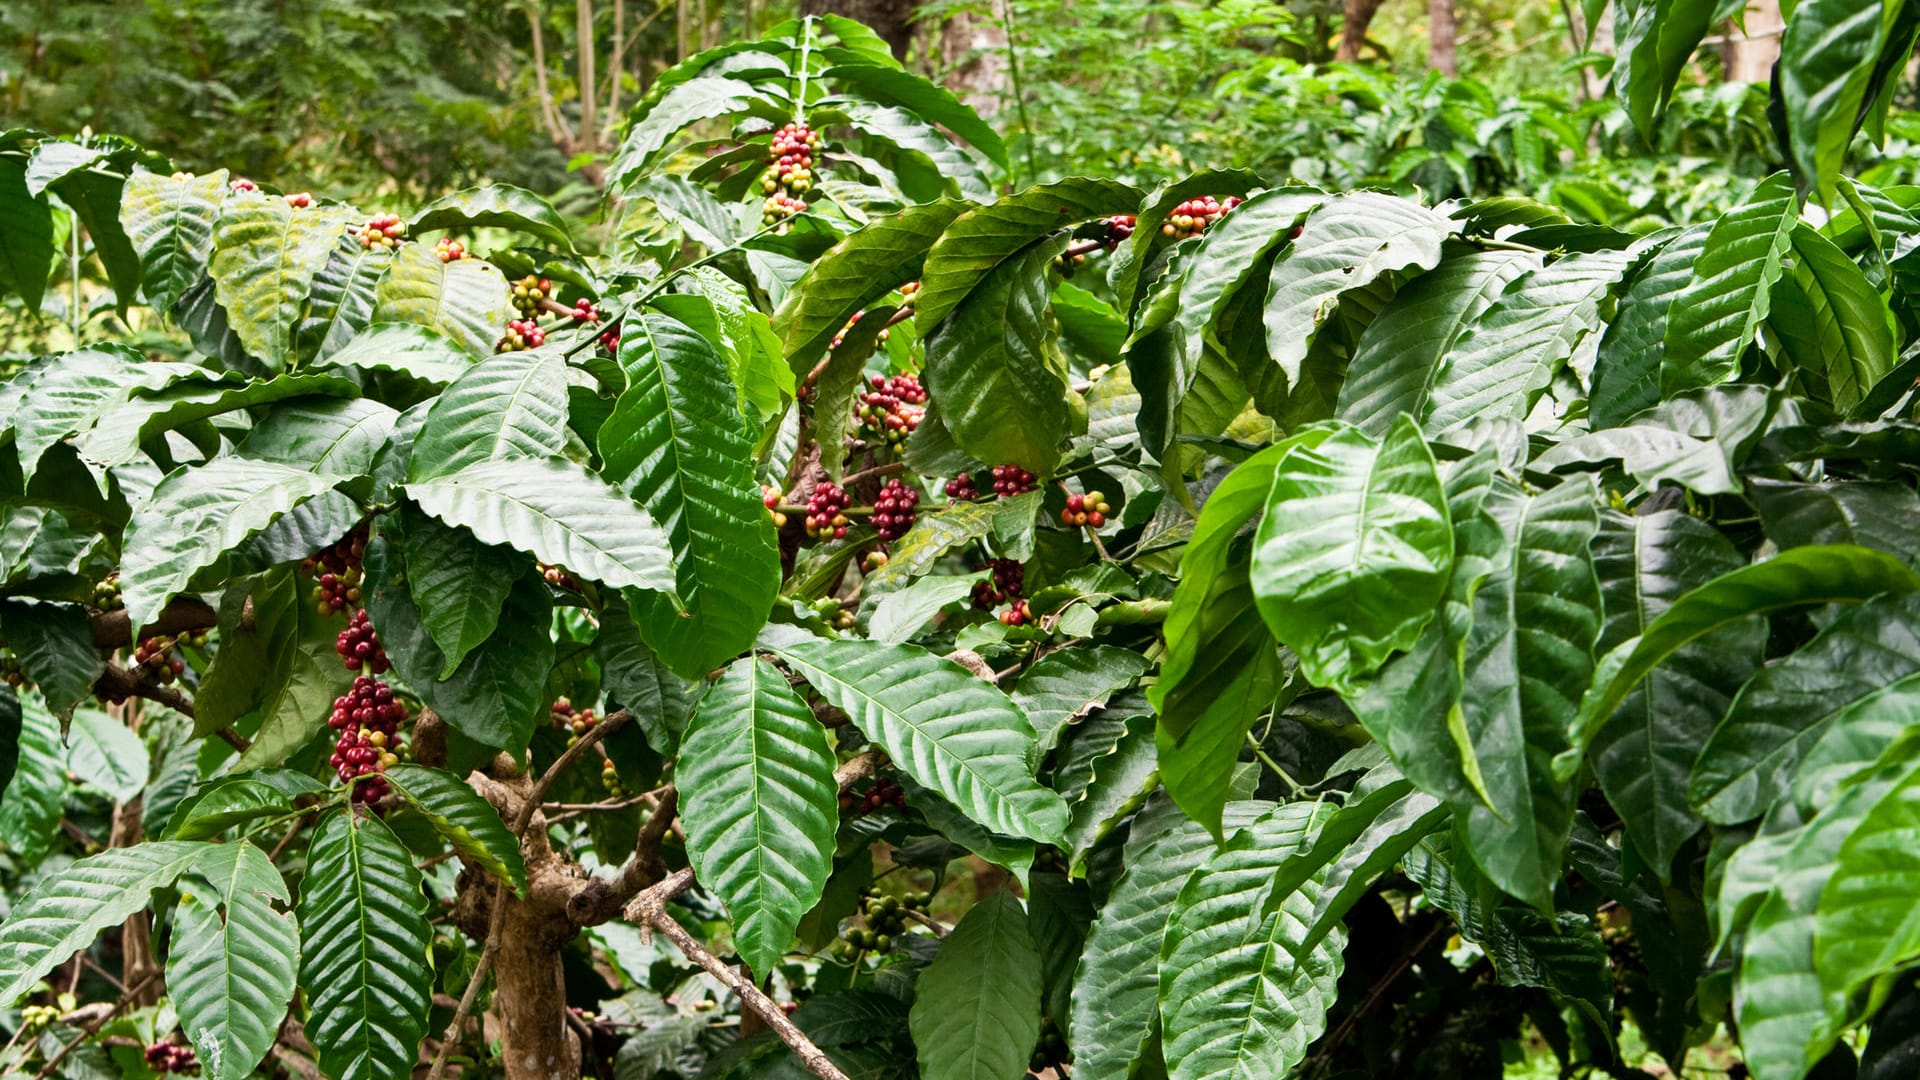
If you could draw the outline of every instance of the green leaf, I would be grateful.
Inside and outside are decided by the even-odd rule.
[[[292,374],[235,383],[183,383],[147,394],[138,394],[106,416],[76,442],[82,458],[97,467],[112,469],[141,459],[141,446],[155,437],[187,426],[195,422],[242,409],[264,406],[291,399],[328,397],[355,398],[361,392],[355,382],[332,375]]]
[[[1460,223],[1409,200],[1368,191],[1332,198],[1308,214],[1298,232],[1275,261],[1270,273],[1264,318],[1268,354],[1293,384],[1299,382],[1301,366],[1321,326],[1332,317],[1344,293],[1365,288],[1382,276],[1410,269],[1429,270],[1441,261],[1441,244],[1460,228]]]
[[[121,923],[146,906],[153,890],[169,886],[207,857],[214,845],[173,841],[154,841],[123,848],[112,848],[74,862],[44,878],[30,894],[14,905],[6,922],[0,925],[0,969],[6,980],[0,983],[0,1002],[11,1004],[33,989],[41,978],[92,942],[103,930]]]
[[[433,979],[427,957],[433,931],[425,918],[427,903],[409,853],[382,820],[343,811],[322,818],[311,841],[298,911],[302,940],[300,984],[309,991],[309,1013],[304,1029],[318,1051],[319,1068],[337,1080],[385,1080],[408,1073],[418,1057]]]
[[[893,544],[889,563],[868,578],[871,589],[884,591],[931,572],[943,557],[976,540],[1030,530],[1044,496],[1044,492],[1035,491],[1005,499],[958,502],[939,512],[922,513],[906,536]]]
[[[528,743],[545,699],[547,676],[555,660],[551,634],[552,602],[549,587],[530,567],[516,577],[508,593],[494,634],[469,653],[444,680],[445,661],[426,630],[401,566],[401,553],[386,536],[376,536],[368,546],[365,562],[368,611],[392,662],[407,686],[457,730],[480,744],[519,753]]]
[[[524,897],[526,889],[526,874],[518,840],[509,832],[496,809],[463,781],[448,771],[404,763],[389,768],[384,774],[392,786],[431,823],[435,830],[465,857],[472,860]]]
[[[1649,145],[1655,141],[1658,119],[1667,107],[1676,82],[1712,22],[1715,5],[1704,0],[1639,0],[1621,5],[1615,18],[1618,54],[1613,73],[1613,89],[1639,134]]]
[[[1302,670],[1315,684],[1349,690],[1377,668],[1391,653],[1411,646],[1444,594],[1453,557],[1453,541],[1445,498],[1432,455],[1412,419],[1402,418],[1380,444],[1354,429],[1338,432],[1313,447],[1297,446],[1279,463],[1254,543],[1251,583],[1262,617],[1275,636],[1299,656]]]
[[[194,871],[215,887],[211,895],[188,885],[174,911],[174,926],[165,969],[170,1000],[207,1076],[217,1080],[246,1080],[275,1042],[292,998],[300,948],[300,932],[293,914],[276,911],[273,902],[291,899],[285,883],[264,852],[250,843],[236,842],[210,850]]]
[[[594,656],[600,665],[604,687],[610,700],[631,711],[653,749],[663,755],[676,753],[680,735],[691,712],[696,686],[671,672],[642,641],[629,609],[624,605],[611,605],[601,613],[601,624],[594,641]]]
[[[1765,387],[1738,383],[1693,390],[1654,405],[1622,425],[1567,439],[1534,459],[1533,468],[1554,472],[1574,463],[1596,463],[1619,459],[1624,471],[1647,491],[1671,481],[1703,495],[1735,494],[1742,490],[1738,464],[1779,407],[1779,395]]]
[[[9,652],[18,659],[25,676],[38,687],[55,716],[64,719],[71,716],[75,706],[93,698],[93,685],[106,667],[94,642],[91,619],[85,607],[77,604],[55,604],[18,600],[0,601],[0,634],[4,634]]]
[[[736,398],[725,358],[685,324],[655,314],[630,315],[623,324],[621,363],[629,382],[598,434],[604,477],[645,509],[671,541],[675,587],[667,593],[632,597],[635,617],[649,646],[675,671],[696,679],[750,647],[782,583],[780,555],[771,519],[764,510],[754,472],[753,440],[739,412],[723,406]]]
[[[1343,965],[1344,933],[1332,932],[1314,949],[1295,951],[1307,930],[1320,879],[1311,879],[1269,914],[1262,914],[1261,897],[1289,853],[1306,839],[1317,817],[1314,803],[1280,805],[1234,834],[1225,846],[1189,877],[1176,901],[1161,950],[1160,995],[1169,1075],[1177,1080],[1224,1076],[1286,1076],[1305,1056],[1306,1049],[1323,1031]]]
[[[947,128],[1004,169],[1007,165],[1007,152],[1001,137],[975,111],[944,88],[919,76],[896,67],[863,64],[834,66],[821,73],[819,78],[855,88],[873,100],[908,110],[925,120]]]
[[[1108,270],[1108,281],[1118,308],[1124,315],[1132,312],[1152,253],[1159,243],[1166,218],[1183,202],[1198,196],[1243,196],[1262,185],[1258,174],[1242,169],[1206,169],[1175,181],[1167,181],[1154,189],[1139,208],[1133,232],[1112,254]],[[1234,210],[1236,214],[1245,208],[1244,204]]]
[[[944,939],[934,960],[917,979],[909,1022],[922,1076],[929,1080],[1018,1080],[1026,1074],[1027,1063],[1040,1034],[1042,990],[1038,956],[1028,925],[1028,916],[1012,893],[1002,890],[974,905],[951,934]]]
[[[1920,618],[1920,597],[1909,595],[1872,600],[1836,617],[1812,641],[1758,672],[1744,685],[1697,752],[1687,797],[1710,822],[1732,825],[1761,815],[1793,785],[1813,780],[1803,763],[1828,739],[1851,741],[1848,730],[1870,725],[1877,710],[1887,709],[1904,720],[1905,704],[1920,687],[1920,641],[1914,637]],[[1877,741],[1862,754],[1869,763],[1879,753]]]
[[[1616,426],[1661,401],[1662,366],[1671,304],[1691,279],[1694,264],[1705,249],[1712,226],[1704,222],[1687,228],[1659,247],[1633,275],[1601,339],[1594,364],[1590,408],[1594,430]]]
[[[849,452],[848,437],[856,428],[855,406],[858,394],[867,388],[866,365],[880,343],[880,337],[897,308],[884,306],[863,310],[861,319],[838,335],[814,384],[814,398],[811,416],[812,436],[819,449],[820,467],[835,481],[842,480]]]
[[[1205,829],[1164,800],[1150,803],[1133,821],[1124,852],[1124,869],[1093,924],[1075,976],[1069,1033],[1077,1070],[1088,1076],[1124,1076],[1140,1054],[1156,1021],[1161,951],[1172,907],[1187,880],[1214,852],[1214,842]],[[1250,821],[1266,805],[1242,802],[1228,805],[1225,823],[1236,830]]]
[[[1905,557],[1914,550],[1914,525],[1920,521],[1920,498],[1908,484],[1892,481],[1832,481],[1809,483],[1771,480],[1758,476],[1747,479],[1747,495],[1758,511],[1768,538],[1782,549],[1812,544],[1858,544]]]
[[[558,348],[502,353],[471,366],[436,399],[416,440],[409,460],[409,480],[420,481],[452,476],[474,464],[523,458],[546,459],[562,457],[567,445],[567,368]]]
[[[1916,925],[1912,899],[1920,878],[1920,788],[1915,772],[1910,772],[1868,809],[1837,850],[1814,912],[1813,959],[1828,1013],[1828,1025],[1819,1033],[1825,1039],[1837,1034],[1842,1021],[1853,1021],[1862,992],[1872,983],[1909,968],[1920,949],[1920,925]]]
[[[518,231],[573,252],[575,246],[566,220],[544,199],[530,191],[510,185],[498,183],[454,192],[431,203],[414,215],[407,225],[407,234],[414,235],[437,230],[457,230],[489,227]]]
[[[687,836],[688,858],[701,882],[724,900],[733,922],[735,946],[753,972],[770,973],[792,942],[799,919],[819,900],[831,869],[838,812],[833,756],[824,729],[779,672],[766,662],[748,656],[732,664],[702,699],[683,737],[676,779]]]
[[[459,344],[471,357],[491,356],[513,313],[508,286],[502,274],[494,265],[476,258],[442,262],[424,244],[408,243],[399,248],[386,275],[377,285],[371,323],[410,323],[437,331]]]
[[[226,170],[177,179],[137,167],[125,182],[120,211],[121,224],[142,262],[142,287],[149,303],[159,312],[168,313],[184,293],[202,277],[212,250],[214,224],[227,183]]]
[[[836,98],[823,101],[822,106],[844,114],[851,126],[866,136],[891,146],[897,154],[891,161],[902,189],[914,199],[943,195],[958,195],[981,202],[991,201],[995,193],[978,158],[952,141],[949,137],[908,109],[870,104],[865,102]],[[922,180],[922,174],[933,183]]]
[[[27,312],[37,312],[40,308],[55,251],[53,223],[48,198],[29,191],[26,181],[26,164],[20,158],[0,155],[0,288],[19,294]]]
[[[891,216],[876,218],[834,245],[810,265],[773,317],[774,329],[782,335],[788,360],[797,374],[806,372],[852,315],[920,274],[929,248],[969,205],[958,201],[946,200],[913,206]]]
[[[1569,747],[1568,735],[1594,668],[1594,647],[1601,634],[1601,597],[1589,546],[1598,528],[1598,497],[1591,482],[1567,482],[1537,497],[1527,497],[1513,485],[1496,483],[1485,507],[1509,539],[1499,562],[1474,595],[1472,627],[1465,644],[1461,710],[1488,799],[1466,807],[1465,832],[1474,860],[1498,887],[1544,911],[1551,909],[1551,897],[1576,806],[1576,791],[1553,775],[1554,756]]]
[[[1780,42],[1779,95],[1795,171],[1807,187],[1826,201],[1843,167],[1847,148],[1859,127],[1877,62],[1903,5],[1889,0],[1807,0],[1794,6]]]
[[[1085,177],[1070,177],[1053,183],[1034,186],[984,206],[975,207],[953,219],[926,256],[916,307],[920,327],[931,328],[950,312],[995,268],[1047,235],[1091,219],[1130,212],[1136,208],[1142,193],[1121,182]]]
[[[240,757],[237,767],[252,768],[279,765],[324,729],[323,724],[334,700],[348,691],[354,675],[342,666],[336,651],[337,620],[321,615],[313,604],[304,601],[292,567],[287,567],[272,601],[285,605],[270,624],[257,604],[255,613],[261,625],[272,627],[271,650],[267,669],[228,670],[235,679],[255,682],[260,720],[251,745]],[[209,713],[196,711],[196,729],[210,735]]]
[[[1738,372],[1740,355],[1768,314],[1771,289],[1783,272],[1783,262],[1798,215],[1797,197],[1790,176],[1776,172],[1714,223],[1686,287],[1675,296],[1668,315],[1661,383],[1665,395],[1726,381]]]
[[[560,566],[613,588],[634,587],[672,594],[675,586],[668,537],[645,511],[583,467],[564,461],[508,458],[470,465],[459,473],[407,484],[403,491],[424,510],[448,524],[464,526],[484,543],[509,545],[528,552],[545,564]]]
[[[739,238],[740,226],[732,210],[705,188],[683,176],[669,173],[653,173],[626,187],[627,197],[650,200],[663,217],[671,221],[691,239],[712,252],[730,246]]]
[[[276,371],[288,368],[294,359],[292,338],[316,274],[325,263],[346,222],[345,211],[334,209],[295,209],[279,197],[255,194],[227,198],[214,225],[214,249],[207,269],[215,284],[215,293],[233,331],[250,354]]]
[[[1810,227],[1802,224],[1792,229],[1793,275],[1809,303],[1811,325],[1806,327],[1819,349],[1816,356],[1803,358],[1817,361],[1831,402],[1843,413],[1857,409],[1877,383],[1893,369],[1896,351],[1895,321],[1891,309],[1847,254]]]
[[[963,575],[931,575],[919,578],[901,588],[885,593],[874,607],[867,624],[867,636],[872,640],[892,644],[903,643],[915,636],[929,621],[946,608],[968,598],[974,585],[983,578],[980,573]]]
[[[1522,419],[1586,335],[1600,328],[1602,303],[1636,258],[1632,253],[1608,250],[1570,255],[1513,279],[1495,302],[1476,317],[1447,352],[1431,383],[1421,426],[1436,436],[1484,417],[1507,416]]]
[[[1688,780],[1696,758],[1740,686],[1760,664],[1767,628],[1763,618],[1740,621],[1680,648],[1673,663],[1660,666],[1628,694],[1622,706],[1595,735],[1590,751],[1595,773],[1637,849],[1665,882],[1679,848],[1702,824],[1689,807]],[[1739,568],[1743,561],[1731,542],[1711,526],[1676,509],[1640,516],[1604,514],[1594,553],[1607,615],[1601,651],[1640,635],[1682,595],[1718,575]]]
[[[315,363],[334,355],[367,328],[372,319],[377,287],[393,261],[394,253],[385,247],[368,247],[353,233],[343,233],[335,243],[332,253],[314,278],[308,307],[295,332],[295,346],[302,357]]]
[[[1682,646],[1749,616],[1822,603],[1858,603],[1882,594],[1904,595],[1920,589],[1920,576],[1897,558],[1866,548],[1838,545],[1794,548],[1762,562],[1721,575],[1680,597],[1639,636],[1613,649],[1602,662],[1581,705],[1578,722],[1574,727],[1576,748],[1581,747],[1639,683]],[[1569,777],[1578,760],[1568,757],[1556,763],[1556,773]]]
[[[1335,416],[1355,424],[1372,437],[1383,437],[1399,414],[1422,415],[1442,361],[1469,326],[1473,324],[1517,276],[1540,267],[1538,257],[1522,251],[1467,252],[1447,259],[1400,290],[1376,319],[1361,334],[1340,390]]]
[[[455,382],[474,366],[475,360],[452,339],[428,327],[402,323],[374,324],[358,333],[340,350],[325,357],[324,362],[327,366],[399,373],[421,382],[440,387]]]
[[[832,641],[810,638],[790,628],[770,628],[762,640],[885,751],[903,772],[947,799],[990,831],[1050,843],[1058,838],[1067,821],[1066,807],[1057,795],[1033,781],[1028,754],[1034,735],[1026,718],[1008,698],[956,664],[909,645],[886,645],[847,639]]]
[[[135,511],[127,529],[121,571],[123,597],[134,627],[145,627],[199,572],[215,566],[236,548],[288,512],[330,489],[335,479],[275,463],[223,456],[203,465],[179,468],[160,482],[146,502]]]
[[[283,792],[269,784],[258,780],[230,778],[215,782],[212,786],[181,800],[168,818],[161,838],[172,840],[214,840],[232,827],[263,818],[292,813],[291,799]]]
[[[1111,735],[1093,732],[1094,719],[1072,727],[1054,780],[1069,802],[1070,820],[1063,847],[1070,857],[1070,868],[1077,873],[1084,869],[1087,854],[1129,815],[1138,809],[1159,782],[1155,718],[1145,714],[1131,717],[1101,716],[1098,724],[1108,731],[1119,729]],[[1070,790],[1061,780],[1069,765],[1077,762],[1082,741],[1091,745],[1082,773],[1085,779]]]
[[[95,169],[74,172],[54,183],[53,191],[76,215],[92,243],[94,253],[105,272],[122,317],[140,291],[142,267],[140,258],[119,222],[124,181],[118,174]]]
[[[139,796],[148,783],[151,766],[146,746],[139,736],[121,721],[97,709],[84,708],[75,711],[68,734],[66,771],[80,778],[81,786],[105,795],[116,802],[129,802]]]
[[[1045,477],[1059,460],[1059,445],[1068,432],[1067,367],[1056,340],[1057,327],[1048,307],[1054,269],[1067,240],[1058,236],[995,262],[981,277],[968,279],[973,289],[958,300],[927,338],[925,377],[929,393],[943,402],[942,416],[957,445],[974,457],[985,462],[1013,462]],[[919,317],[927,317],[923,290]]]
[[[446,680],[474,648],[486,641],[496,631],[502,607],[524,561],[508,549],[479,542],[471,533],[423,515],[409,523],[404,551],[410,593],[419,610],[421,623],[445,658],[436,678]]]
[[[1060,739],[1064,729],[1144,674],[1149,666],[1146,658],[1132,651],[1111,646],[1097,645],[1053,651],[1031,665],[1021,676],[1010,695],[1023,710],[1037,733],[1036,757],[1044,756]]]
[[[206,374],[182,365],[145,367],[142,356],[123,346],[106,345],[63,354],[33,379],[11,420],[23,482],[31,482],[46,451],[63,440],[86,431],[124,405],[140,387],[156,388],[189,371],[196,375]]]
[[[19,823],[17,810],[5,810],[5,794],[9,790],[22,762],[23,732],[23,710],[20,696],[10,687],[0,694],[0,840],[5,840]]]
[[[236,453],[245,457],[305,467],[317,473],[359,477],[372,472],[377,453],[386,445],[399,415],[385,404],[362,398],[346,400],[318,398],[277,403],[258,419],[236,446]]]
[[[674,135],[687,126],[703,120],[745,112],[763,100],[750,84],[736,79],[713,76],[699,76],[674,86],[663,95],[636,108],[633,122],[608,170],[608,184],[615,189],[622,189],[632,182]]]

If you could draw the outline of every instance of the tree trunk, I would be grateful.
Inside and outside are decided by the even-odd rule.
[[[897,59],[905,60],[912,33],[911,19],[914,7],[912,0],[801,0],[800,9],[802,15],[834,14],[854,19],[867,25],[886,41]]]
[[[1428,15],[1430,46],[1429,63],[1431,68],[1449,77],[1458,76],[1454,0],[1428,0]]]
[[[1722,49],[1724,79],[1731,82],[1767,82],[1780,53],[1783,25],[1779,0],[1748,0],[1744,18],[1744,33],[1740,27],[1729,27]]]
[[[936,48],[944,74],[940,80],[947,88],[984,118],[990,119],[997,114],[1010,89],[1006,59],[1007,39],[1003,24],[998,18],[962,8],[954,12],[939,28]],[[995,3],[996,16],[1000,5]]]
[[[1339,61],[1356,61],[1366,40],[1367,31],[1374,16],[1385,0],[1345,0],[1340,39],[1335,58]]]

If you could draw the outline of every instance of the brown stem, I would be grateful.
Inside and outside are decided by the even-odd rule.
[[[652,930],[663,933],[687,956],[724,984],[790,1048],[811,1073],[825,1080],[847,1080],[846,1076],[788,1017],[783,1009],[736,969],[724,963],[700,943],[666,912],[665,903],[692,885],[694,875],[689,868],[677,872],[655,886],[641,893],[626,909],[626,916],[642,928],[643,935]]]
[[[523,835],[547,793],[557,778],[603,739],[632,718],[631,712],[623,709],[607,716],[591,727],[570,746],[539,779],[531,792],[522,804],[511,829],[515,835]]]
[[[902,473],[906,467],[904,462],[891,462],[873,466],[869,468],[847,476],[842,482],[841,486],[846,489],[863,480]]]
[[[501,930],[505,920],[506,908],[505,897],[506,887],[503,882],[496,882],[493,890],[488,929],[482,952],[456,1009],[442,1037],[440,1048],[436,1053],[428,1075],[428,1080],[442,1080],[453,1047],[459,1042],[461,1028],[474,1003],[501,945]]]
[[[594,35],[593,0],[576,0],[576,50],[580,107],[579,135],[576,141],[577,149],[590,151],[596,147],[598,134],[597,102],[595,89],[597,82],[595,70],[597,47]]]
[[[109,700],[124,700],[130,697],[143,698],[163,705],[190,718],[195,717],[195,707],[192,699],[178,689],[154,684],[137,674],[109,661],[95,684],[96,693]],[[249,740],[230,727],[222,727],[212,732],[238,752],[244,753],[251,745]]]
[[[152,623],[141,629],[141,637],[168,635],[213,627],[217,621],[217,613],[205,603],[190,597],[180,597],[172,601],[157,615]],[[135,643],[129,613],[123,608],[118,610],[98,613],[91,617],[95,646],[104,649],[125,647]]]
[[[110,1010],[83,1026],[79,1034],[63,1046],[58,1053],[47,1061],[35,1075],[35,1080],[42,1080],[53,1075],[58,1066],[83,1042],[94,1035],[103,1026],[131,1004],[134,997],[160,976],[158,971],[149,973],[135,984]]]
[[[534,54],[534,69],[536,84],[536,92],[541,108],[542,118],[551,140],[555,145],[564,148],[568,146],[567,136],[558,119],[547,78],[544,38],[540,10],[536,5],[528,4],[524,10],[531,28],[531,43]]]

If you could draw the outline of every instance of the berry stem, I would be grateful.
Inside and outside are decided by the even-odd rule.
[[[843,488],[850,487],[857,482],[868,479],[892,475],[904,472],[906,467],[904,462],[892,462],[873,466],[867,469],[857,472],[846,477],[841,484]]]

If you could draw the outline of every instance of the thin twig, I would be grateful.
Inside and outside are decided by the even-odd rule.
[[[53,1075],[58,1066],[83,1042],[90,1038],[129,1005],[138,994],[159,977],[159,971],[153,971],[137,982],[110,1010],[84,1026],[76,1037],[64,1045],[58,1053],[47,1061],[35,1075],[35,1080],[42,1080]]]
[[[684,868],[642,893],[627,908],[627,917],[638,924],[644,934],[651,930],[661,932],[688,957],[725,985],[789,1047],[811,1073],[825,1080],[847,1080],[845,1074],[790,1020],[782,1007],[773,1001],[735,968],[723,962],[699,942],[665,910],[666,901],[691,886],[694,872]]]
[[[1448,920],[1441,920],[1411,949],[1401,955],[1396,964],[1374,983],[1365,999],[1347,1015],[1331,1035],[1321,1041],[1309,1074],[1317,1073],[1331,1058],[1332,1053],[1350,1036],[1359,1023],[1383,999],[1385,994],[1412,965],[1416,958],[1452,925]]]
[[[428,1075],[428,1080],[441,1080],[454,1046],[459,1042],[461,1026],[472,1009],[500,946],[506,908],[505,897],[507,888],[504,882],[495,882],[488,930],[482,952],[450,1022],[444,1033]]]
[[[516,815],[512,831],[517,836],[524,834],[534,814],[539,808],[547,792],[562,773],[612,732],[633,718],[630,710],[621,709],[605,717],[582,734],[538,780]]]
[[[912,909],[902,908],[901,914],[910,920],[918,922],[934,931],[936,937],[944,938],[951,932],[950,928],[934,919],[928,914]]]
[[[905,462],[890,462],[871,467],[845,477],[840,486],[844,488],[849,488],[856,483],[862,480],[901,473],[905,470]]]

